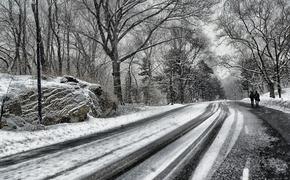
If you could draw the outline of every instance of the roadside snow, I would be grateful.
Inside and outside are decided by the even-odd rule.
[[[290,113],[290,88],[286,88],[282,90],[282,98],[278,98],[278,96],[279,95],[275,94],[276,98],[274,99],[269,97],[269,93],[268,93],[261,95],[261,105],[272,108],[278,110],[288,113]]]
[[[169,105],[165,106],[155,107],[151,109],[147,107],[147,110],[135,113],[112,118],[94,118],[90,117],[89,121],[79,123],[67,124],[61,124],[49,126],[44,130],[30,132],[26,131],[18,131],[16,132],[0,130],[0,158],[6,156],[17,153],[57,143],[87,135],[107,130],[112,128],[119,127],[126,124],[141,120],[141,119],[165,112],[182,106],[184,105],[175,104],[177,105]]]
[[[94,118],[90,117],[88,121],[79,123],[69,124],[61,124],[49,126],[44,130],[36,131],[32,132],[24,131],[15,131],[17,132],[10,131],[0,130],[0,157],[2,157],[13,154],[57,143],[106,130],[112,128],[118,127],[151,116],[183,106],[178,104],[171,106],[172,105],[165,106],[151,107],[145,106],[139,108],[140,112],[132,114],[109,118]],[[12,75],[0,73],[0,100],[6,93],[9,85],[8,96],[13,96],[17,95],[27,89],[35,89],[37,84],[36,79],[34,76],[27,75],[23,76]],[[48,77],[46,80],[42,80],[42,87],[60,87],[73,88],[73,86],[69,84],[65,83],[60,83],[62,77],[52,78]],[[92,84],[82,81],[79,82],[83,84],[90,85]],[[122,112],[122,114],[129,113],[127,112]]]
[[[209,103],[199,103],[185,108],[161,118],[157,121],[142,125],[138,127],[119,134],[78,146],[66,149],[53,153],[44,155],[44,156],[16,164],[1,168],[0,169],[0,175],[6,179],[62,179],[60,180],[69,179],[69,180],[76,179],[82,179],[87,177],[91,173],[109,166],[128,156],[136,151],[147,147],[154,142],[174,131],[177,128],[185,124],[204,112]],[[214,108],[218,108],[217,104]]]
[[[269,93],[262,94],[260,97],[261,101],[260,100],[260,105],[264,106],[281,111],[282,111],[286,113],[290,113],[290,88],[284,88],[282,91],[282,98],[278,98],[278,95],[276,91],[275,94],[276,98],[271,98],[269,97]],[[245,102],[250,103],[250,99],[248,98],[246,98],[241,101]]]
[[[1,98],[5,93],[6,95],[7,89],[11,80],[10,79],[8,75],[6,74],[0,74],[0,100]]]
[[[283,88],[282,91],[282,98],[280,99],[290,100],[290,88]],[[269,95],[270,95],[269,92],[261,95],[261,98],[265,98],[266,99],[270,98]],[[275,96],[278,97],[278,94],[276,90],[275,92]]]
[[[116,137],[116,139],[106,140],[103,146],[102,142],[97,143],[93,145],[88,145],[92,148],[91,152],[89,148],[90,147],[80,148],[73,153],[77,156],[82,156],[76,160],[81,162],[75,162],[71,159],[67,159],[65,169],[70,168],[67,166],[75,166],[72,164],[78,164],[83,161],[88,162],[78,168],[67,171],[55,179],[61,180],[68,179],[70,180],[75,179],[85,179],[88,175],[109,165],[113,164],[123,158],[143,147],[144,147],[160,138],[165,136],[179,127],[195,118],[199,115],[204,112],[208,104],[209,103],[201,103],[199,104],[187,107],[178,112],[174,113],[162,118],[158,121],[135,130],[136,131],[127,132],[120,136]],[[94,161],[89,161],[92,159],[97,159]],[[81,153],[85,150],[84,154]]]

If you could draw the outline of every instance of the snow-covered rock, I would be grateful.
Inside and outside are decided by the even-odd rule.
[[[61,78],[51,78],[47,77],[42,81],[43,107],[43,125],[49,125],[61,123],[80,122],[86,120],[88,114],[94,117],[103,117],[112,111],[114,104],[106,93],[102,89],[100,85],[96,84],[92,84],[82,81],[70,76],[66,76]],[[3,123],[5,128],[10,129],[24,129],[26,130],[39,124],[37,110],[37,99],[36,78],[32,76],[13,76],[5,74],[0,74],[0,99],[6,98],[6,101],[4,105]]]

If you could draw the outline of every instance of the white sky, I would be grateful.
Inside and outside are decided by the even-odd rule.
[[[202,26],[204,34],[208,37],[211,45],[210,50],[215,54],[218,56],[229,55],[233,55],[235,51],[236,50],[232,47],[228,45],[226,41],[223,41],[216,36],[219,34],[217,27],[217,26],[214,21],[217,19],[215,18],[221,14],[222,5],[224,1],[221,1],[219,4],[214,7],[213,11],[215,12],[212,16],[210,22],[205,23],[204,22]],[[228,69],[225,68],[221,66],[217,66],[219,67],[215,68],[216,74],[222,79],[226,78],[227,77],[231,74]]]
[[[213,23],[204,24],[203,26],[203,30],[205,34],[209,39],[211,44],[210,50],[215,54],[218,56],[228,55],[232,55],[233,54],[235,50],[224,41],[222,41],[217,37],[218,33],[216,27],[216,25],[212,22]],[[230,74],[229,70],[221,66],[214,68],[217,76],[218,75],[220,79],[224,79],[230,75]]]
[[[221,11],[223,6],[224,0],[221,1],[221,2],[214,7],[213,6],[213,10],[214,14],[211,16],[210,21],[212,22],[204,23],[203,26],[203,30],[204,32],[210,40],[211,44],[212,44],[211,49],[215,54],[220,56],[229,54],[229,55],[233,54],[235,50],[231,47],[227,45],[227,43],[220,40],[217,38],[218,32],[217,27],[214,21],[215,21],[217,17],[221,14]]]
[[[215,54],[220,56],[225,55],[230,55],[234,53],[234,49],[228,45],[227,44],[226,42],[219,40],[217,36],[218,34],[217,30],[216,29],[216,25],[213,23],[209,23],[204,25],[203,26],[203,30],[205,34],[206,34],[209,39],[211,43],[211,51],[215,53]]]

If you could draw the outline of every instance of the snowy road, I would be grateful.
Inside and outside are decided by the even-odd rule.
[[[252,113],[249,108],[242,107],[234,103],[214,102],[189,105],[157,116],[122,126],[106,133],[81,138],[63,143],[59,146],[51,146],[46,152],[44,147],[37,151],[30,151],[0,159],[0,169],[1,179],[108,179],[138,180],[163,179],[249,179],[261,177],[268,177],[265,169],[260,162],[264,159],[263,166],[268,166],[267,162],[282,164],[278,169],[284,171],[287,164],[272,157],[259,156],[264,151],[260,150],[269,146],[278,139],[267,132],[272,129]],[[285,174],[277,177],[285,177]]]
[[[128,166],[139,159],[131,155],[137,152],[143,154],[140,158],[159,149],[177,138],[189,130],[197,126],[212,115],[217,116],[221,111],[219,104],[213,104],[208,107],[208,103],[203,103],[203,104],[188,106],[174,113],[169,113],[155,121],[148,121],[148,122],[129,129],[125,131],[119,131],[94,141],[61,150],[38,157],[34,158],[28,158],[24,161],[21,161],[5,166],[3,162],[0,171],[1,177],[4,179],[48,179],[52,178],[59,179],[73,179],[84,178],[92,175],[92,172],[95,177],[97,172],[102,172],[98,175],[106,175],[102,171],[110,172],[109,176],[113,174],[111,166],[118,164],[118,161],[127,160],[129,157],[133,158],[132,162],[126,164]],[[114,168],[112,169],[117,172],[121,170]],[[9,162],[7,159],[3,159],[7,162]]]
[[[289,171],[290,155],[289,153],[290,147],[282,136],[271,126],[264,119],[258,118],[261,117],[269,116],[267,110],[262,107],[258,109],[252,108],[248,105],[242,104],[242,106],[232,102],[227,104],[230,108],[230,114],[221,128],[219,132],[200,159],[198,165],[191,169],[191,174],[190,179],[194,180],[197,179],[207,180],[211,179],[216,180],[225,180],[240,179],[244,180],[257,179],[289,179],[290,177]],[[279,119],[277,117],[284,116],[281,112],[273,113],[271,118],[275,117],[274,121]]]

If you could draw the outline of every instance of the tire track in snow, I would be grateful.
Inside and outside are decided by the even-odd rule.
[[[192,180],[201,179],[211,179],[211,177],[214,173],[216,169],[217,169],[227,156],[233,147],[239,136],[243,128],[244,121],[243,116],[241,112],[235,109],[230,108],[230,115],[225,121],[218,134],[213,142],[210,146],[209,148],[203,156],[193,173],[190,179]],[[230,133],[232,125],[235,125],[234,132],[233,134]],[[229,144],[225,143],[230,136],[230,142]],[[226,149],[226,152],[221,152]]]
[[[100,146],[100,142],[92,142],[93,144],[88,143],[77,147],[71,148],[67,150],[54,153],[33,159],[26,162],[20,163],[16,165],[18,166],[13,165],[10,167],[4,168],[0,168],[0,170],[3,174],[4,178],[7,177],[19,177],[20,179],[24,179],[24,177],[30,179],[33,177],[43,178],[47,177],[48,178],[55,178],[54,174],[59,175],[63,173],[67,173],[67,170],[71,170],[79,167],[90,162],[86,160],[88,160],[98,156],[104,154],[105,152],[99,150],[98,146]],[[117,142],[117,146],[121,148],[126,148],[125,144],[119,143],[118,138],[111,142]],[[78,161],[72,163],[77,166],[69,165],[71,166],[62,164],[69,160],[72,161]],[[85,157],[73,157],[78,154],[79,154],[79,149]],[[206,110],[210,110],[216,109],[216,106],[211,106]],[[116,151],[107,150],[112,152],[108,153],[114,155],[117,150],[114,148]],[[200,114],[203,114],[206,118],[207,111],[204,115],[201,110]],[[165,118],[162,118],[164,122],[169,121]],[[140,127],[134,130],[140,132]],[[129,140],[125,143],[133,144]],[[24,169],[18,169],[21,165]],[[180,120],[181,125],[185,123]],[[123,135],[125,139],[129,136]],[[104,145],[109,142],[103,142]],[[144,137],[148,137],[144,133]],[[150,132],[153,137],[153,132]],[[184,113],[188,111],[186,109]],[[175,115],[170,118],[177,116]],[[181,113],[180,111],[177,115]],[[112,136],[117,136],[116,134]],[[30,165],[31,167],[26,166]],[[37,167],[41,167],[40,169]],[[177,125],[173,126],[176,127]]]
[[[180,111],[191,105],[186,105],[188,106],[184,106],[164,112],[147,118],[141,119],[141,120],[124,125],[123,126],[110,129],[100,132],[85,136],[66,141],[51,145],[39,148],[34,149],[27,151],[15,154],[0,158],[0,168],[15,164],[24,162],[33,159],[44,156],[48,154],[56,153],[56,152],[75,147],[90,143],[96,141],[104,139],[111,136],[115,134],[122,134],[122,133],[134,128],[139,127],[137,126],[148,124],[157,120],[164,117]]]

